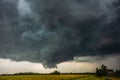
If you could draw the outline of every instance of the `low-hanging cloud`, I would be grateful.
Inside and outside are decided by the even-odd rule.
[[[99,0],[101,1],[95,0],[25,0],[21,3],[27,3],[27,6],[25,6],[27,11],[23,10],[25,12],[20,12],[22,8],[18,4],[17,0],[12,1],[4,0],[6,2],[0,2],[6,9],[0,8],[0,17],[2,17],[0,20],[1,25],[0,30],[2,30],[2,35],[0,35],[0,57],[4,58],[8,58],[19,61],[24,61],[38,62],[42,63],[46,67],[55,67],[56,65],[57,64],[65,61],[74,60],[74,57],[79,56],[100,56],[112,54],[118,54],[120,51],[119,46],[120,48],[120,39],[119,35],[120,33],[119,28],[120,30],[119,17],[119,4],[118,0]],[[11,7],[10,9],[6,7],[7,5]],[[1,21],[7,22],[7,25],[4,23]],[[6,14],[11,10],[9,14]],[[7,13],[4,15],[1,13]]]

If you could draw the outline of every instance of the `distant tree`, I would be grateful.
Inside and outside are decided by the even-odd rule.
[[[107,66],[103,65],[101,67],[101,72],[102,70],[101,75],[103,76],[107,76],[108,74],[107,70]]]
[[[96,76],[107,76],[108,75],[107,68],[105,65],[101,65],[101,66],[100,70],[99,68],[96,68]]]
[[[120,70],[116,70],[115,72],[115,76],[120,77]]]
[[[100,76],[100,72],[98,68],[96,68],[96,76]]]
[[[59,75],[61,73],[59,71],[55,71],[50,74],[56,75]]]

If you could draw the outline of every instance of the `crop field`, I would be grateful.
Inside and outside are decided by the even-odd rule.
[[[101,77],[103,78],[97,77],[96,77],[93,75],[19,75],[17,76],[0,76],[0,80],[120,80],[120,78],[109,78]]]

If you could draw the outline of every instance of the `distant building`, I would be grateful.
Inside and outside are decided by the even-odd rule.
[[[112,69],[107,69],[108,75],[109,76],[113,76],[114,74],[114,70]]]

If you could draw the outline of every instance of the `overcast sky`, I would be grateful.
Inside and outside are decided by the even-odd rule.
[[[61,0],[0,0],[0,73],[5,73],[28,72],[33,72],[48,73],[55,70],[58,70],[62,72],[94,72],[96,67],[101,66],[99,65],[104,64],[113,69],[120,69],[120,62],[119,64],[120,56],[120,11],[119,13],[120,7],[120,1],[118,0]]]

